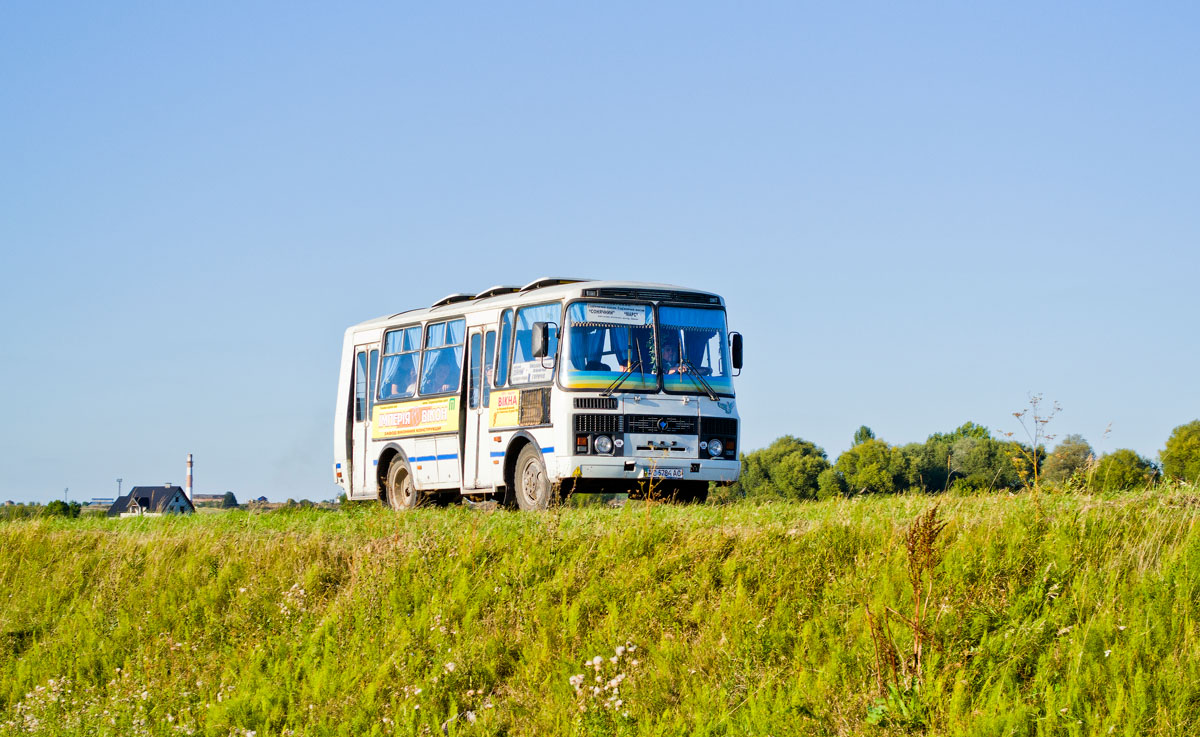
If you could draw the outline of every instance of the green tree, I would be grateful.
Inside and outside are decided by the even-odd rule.
[[[826,499],[838,496],[842,496],[846,494],[847,490],[844,480],[832,466],[821,472],[818,478],[818,499]]]
[[[924,443],[911,443],[903,447],[902,451],[909,459],[916,477],[916,482],[926,490],[935,492],[947,490],[957,478],[961,478],[961,474],[955,474],[952,470],[950,460],[951,453],[954,443],[965,438],[984,440],[991,440],[991,433],[987,427],[968,421],[950,433],[937,433],[930,435]]]
[[[833,468],[838,478],[838,486],[848,493],[893,493],[906,490],[915,483],[916,477],[910,461],[899,448],[893,447],[880,439],[870,439],[851,448],[839,456]],[[827,477],[826,486],[832,488],[832,484]]]
[[[1081,435],[1073,434],[1066,436],[1046,458],[1043,477],[1048,483],[1059,484],[1064,483],[1077,473],[1085,471],[1089,463],[1094,457],[1094,452],[1091,446]]]
[[[1029,456],[1037,458],[1039,463],[1045,451],[1035,453],[1015,441],[1002,441],[989,437],[983,438],[967,436],[953,442],[948,462],[952,479],[951,487],[958,490],[991,491],[1025,486],[1018,462]]]
[[[742,456],[742,474],[731,490],[731,495],[748,497],[775,496],[792,499],[818,499],[818,476],[830,466],[824,450],[810,442],[788,435],[779,438],[766,448]]]
[[[58,516],[70,518],[78,517],[82,507],[76,501],[69,504],[65,501],[56,499],[47,504],[42,513],[47,516]]]
[[[853,437],[853,445],[857,446],[869,440],[875,439],[875,434],[868,426],[863,425],[856,430]]]
[[[222,496],[221,508],[228,509],[238,507],[238,503],[233,492],[228,491]]]
[[[1200,420],[1195,420],[1189,423],[1175,427],[1166,443],[1166,447],[1160,453],[1164,475],[1170,478],[1193,482],[1200,481]]]
[[[1151,461],[1128,449],[1119,449],[1100,458],[1094,471],[1091,476],[1091,488],[1101,491],[1112,491],[1129,489],[1143,486],[1155,480],[1159,472]]]

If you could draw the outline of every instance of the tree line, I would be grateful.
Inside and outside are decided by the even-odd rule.
[[[730,496],[815,500],[859,494],[886,494],[917,490],[928,492],[960,491],[965,492],[1014,491],[1039,486],[1081,491],[1117,491],[1143,486],[1165,479],[1195,483],[1200,480],[1200,419],[1174,428],[1156,462],[1126,448],[1099,455],[1081,435],[1067,435],[1050,451],[1036,432],[1030,443],[995,437],[988,428],[969,421],[951,432],[931,434],[924,442],[894,446],[877,437],[866,425],[856,430],[852,446],[831,462],[823,449],[810,442],[787,434],[766,447],[741,456],[742,474],[729,490]]]

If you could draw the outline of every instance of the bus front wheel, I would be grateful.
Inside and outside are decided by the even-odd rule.
[[[420,496],[413,484],[411,475],[404,463],[397,459],[392,462],[388,469],[386,485],[386,500],[390,508],[398,511],[418,507]]]
[[[533,444],[528,444],[520,450],[514,474],[515,495],[520,509],[528,511],[548,509],[551,494],[551,487],[541,452]]]

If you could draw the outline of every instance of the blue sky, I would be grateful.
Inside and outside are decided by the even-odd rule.
[[[464,291],[558,275],[668,282],[718,291],[728,299],[731,326],[746,336],[747,367],[737,385],[745,449],[789,433],[814,441],[835,458],[861,423],[892,443],[916,441],[971,420],[1001,431],[1019,430],[1012,416],[1034,391],[1064,406],[1049,431],[1082,434],[1101,451],[1127,446],[1154,458],[1173,427],[1199,417],[1195,283],[1200,264],[1200,56],[1194,49],[1200,14],[1192,4],[785,4],[353,4],[5,4],[0,13],[0,269],[8,278],[0,293],[0,501],[113,496],[117,484],[183,483],[185,454],[196,454],[197,492],[329,499],[333,405],[341,333],[348,324]]]

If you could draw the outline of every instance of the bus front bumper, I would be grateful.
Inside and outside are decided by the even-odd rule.
[[[559,479],[581,478],[600,479],[618,479],[632,481],[655,478],[691,481],[733,482],[738,478],[741,466],[739,460],[705,460],[604,457],[589,456],[585,457],[559,459]]]

